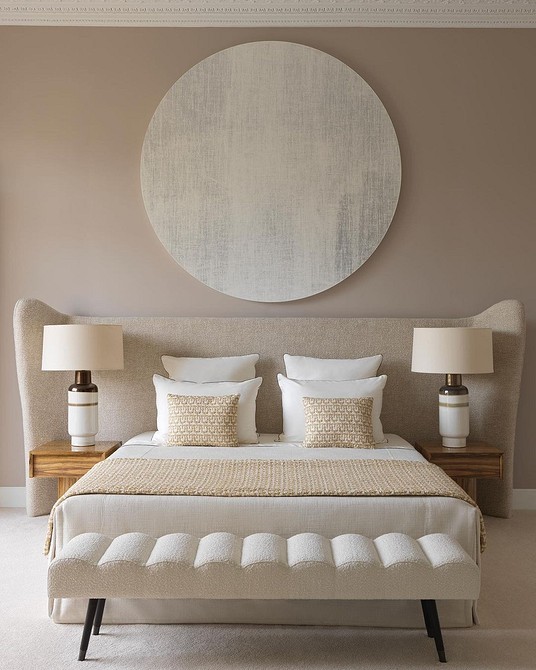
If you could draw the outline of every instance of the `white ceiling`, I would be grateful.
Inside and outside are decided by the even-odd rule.
[[[536,0],[45,0],[0,0],[0,25],[77,25],[100,26],[292,26],[453,27],[536,27]]]

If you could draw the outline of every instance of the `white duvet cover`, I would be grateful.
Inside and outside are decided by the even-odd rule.
[[[428,533],[443,532],[455,537],[472,557],[479,561],[479,518],[477,509],[461,500],[435,497],[269,497],[135,496],[105,495],[95,494],[68,498],[56,511],[51,558],[73,537],[84,532],[100,532],[112,537],[127,532],[137,531],[159,536],[177,531],[200,536],[217,531],[228,531],[242,536],[257,532],[273,532],[287,537],[302,532],[314,532],[330,537],[346,533],[358,533],[371,537],[390,532],[403,532],[417,538]],[[107,603],[105,621],[120,623],[148,622],[155,623],[190,622],[332,624],[390,626],[423,626],[419,602],[393,601],[340,602],[334,601],[228,601],[118,600]],[[422,456],[407,442],[399,436],[388,434],[386,443],[375,449],[305,449],[298,443],[279,443],[276,436],[261,436],[260,443],[232,448],[202,447],[164,447],[153,443],[153,432],[136,436],[113,454],[111,458],[179,459],[184,458],[249,459],[368,459],[423,460]],[[472,603],[467,601],[446,601],[440,604],[440,615],[444,626],[467,626],[473,624]],[[86,604],[79,600],[57,599],[50,603],[51,617],[58,622],[83,622]]]

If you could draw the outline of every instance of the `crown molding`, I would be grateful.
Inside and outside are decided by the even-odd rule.
[[[202,27],[309,26],[313,27],[346,26],[394,27],[456,27],[525,28],[536,27],[536,4],[534,0],[43,0],[0,0],[0,25],[99,26],[195,26]]]

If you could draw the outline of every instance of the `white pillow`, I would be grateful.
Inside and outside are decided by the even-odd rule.
[[[383,392],[387,379],[387,375],[359,380],[334,381],[318,380],[295,380],[289,379],[282,374],[278,374],[278,382],[282,392],[283,418],[283,431],[282,440],[289,442],[303,441],[305,437],[305,419],[303,403],[303,397],[328,398],[346,398],[373,397],[372,419],[374,439],[376,443],[384,442],[385,438],[380,418],[382,403]]]
[[[201,383],[226,381],[235,382],[250,380],[256,377],[255,366],[259,359],[259,354],[252,354],[248,355],[212,358],[199,358],[177,357],[165,355],[161,357],[163,366],[171,379]]]
[[[287,377],[296,380],[330,380],[337,381],[363,379],[375,377],[383,359],[382,354],[356,359],[325,359],[285,354],[284,359]]]
[[[183,381],[177,381],[154,374],[153,381],[156,392],[157,420],[157,431],[153,439],[160,444],[167,444],[167,435],[169,428],[168,401],[168,394],[188,396],[218,396],[239,395],[237,429],[239,443],[258,443],[255,417],[257,392],[262,382],[262,377],[240,382],[227,382],[199,383]]]

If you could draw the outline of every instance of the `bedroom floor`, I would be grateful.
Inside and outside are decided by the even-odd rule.
[[[317,627],[201,625],[157,626],[140,625],[104,626],[99,639],[92,639],[86,663],[89,668],[157,670],[283,670],[347,670],[351,668],[393,670],[444,667],[454,670],[529,670],[536,668],[536,511],[516,511],[510,520],[487,518],[488,548],[483,556],[483,588],[479,605],[480,627],[443,631],[449,665],[439,666],[433,643],[422,631]],[[46,582],[47,561],[42,553],[47,517],[28,518],[21,509],[0,509],[0,666],[3,670],[72,669],[82,667],[76,659],[81,635],[81,625],[60,625],[52,623],[47,617]]]

